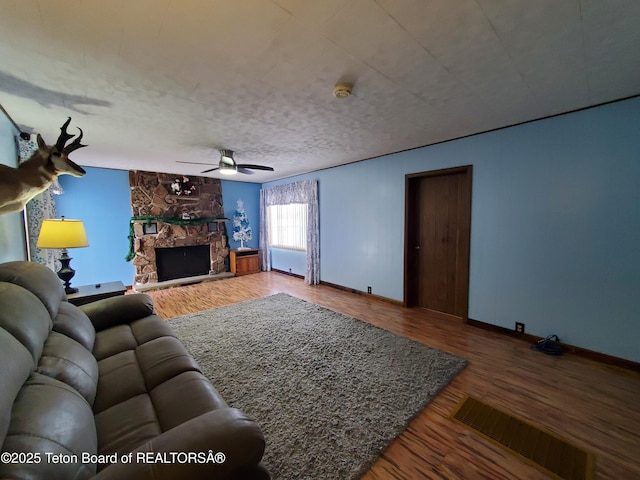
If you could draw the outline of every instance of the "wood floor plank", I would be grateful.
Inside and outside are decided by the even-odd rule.
[[[524,341],[457,322],[434,318],[422,309],[408,309],[367,296],[354,294],[327,286],[308,286],[300,279],[274,272],[263,273],[151,292],[158,314],[167,319],[186,314],[283,292],[349,315],[420,342],[467,358],[470,364],[411,423],[364,476],[364,480],[387,480],[424,478],[445,479],[541,479],[547,477],[535,468],[447,418],[449,414],[465,394],[470,394],[496,407],[563,437],[595,454],[596,479],[640,479],[640,373],[604,364],[570,354],[554,357],[536,352]]]

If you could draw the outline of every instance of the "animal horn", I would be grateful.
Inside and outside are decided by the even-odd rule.
[[[70,144],[65,147],[62,151],[64,153],[68,155],[72,152],[80,148],[88,146],[80,143],[83,135],[83,132],[81,128],[77,127],[80,132],[80,135]]]
[[[67,121],[63,125],[60,129],[61,133],[57,141],[55,146],[58,152],[63,152],[65,144],[69,139],[73,137],[73,135],[68,134],[66,130],[71,120],[70,116]]]

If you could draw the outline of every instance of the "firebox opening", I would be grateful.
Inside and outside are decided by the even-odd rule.
[[[175,279],[209,274],[210,268],[210,249],[209,245],[202,245],[198,246],[190,246],[166,248],[156,248],[156,262],[159,282]]]

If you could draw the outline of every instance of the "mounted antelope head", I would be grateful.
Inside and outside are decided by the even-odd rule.
[[[81,129],[78,137],[68,145],[64,146],[73,136],[66,131],[71,120],[70,116],[61,128],[61,133],[55,145],[47,146],[39,133],[37,137],[38,150],[26,161],[15,168],[0,164],[0,214],[15,212],[24,209],[26,203],[38,194],[46,190],[58,175],[68,174],[77,177],[85,176],[85,170],[69,159],[68,155],[75,150],[87,146],[80,143],[83,133]]]

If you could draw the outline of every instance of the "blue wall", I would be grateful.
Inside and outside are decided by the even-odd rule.
[[[6,214],[0,214],[0,263],[18,260],[26,260],[26,255],[23,213],[21,212]],[[0,163],[13,167],[17,167],[17,150],[14,136],[18,133],[4,114],[0,112]]]
[[[230,219],[226,225],[231,250],[240,247],[240,242],[233,240],[233,220],[237,207],[237,200],[243,200],[245,211],[247,215],[249,223],[252,229],[252,240],[245,242],[245,247],[258,248],[259,244],[259,208],[260,184],[226,180],[221,180],[222,188],[224,213],[225,217]]]
[[[126,262],[124,258],[129,250],[128,236],[131,213],[129,180],[127,171],[85,167],[87,174],[81,178],[76,178],[66,175],[60,176],[58,180],[66,193],[56,196],[57,215],[83,220],[90,247],[69,250],[69,254],[73,259],[71,266],[77,271],[72,281],[73,286],[86,285],[120,280],[126,285],[132,285],[134,274],[134,268],[131,262]]]
[[[541,337],[555,332],[565,343],[640,362],[640,304],[637,300],[640,285],[640,97],[629,100],[475,136],[265,184],[264,187],[312,178],[319,180],[321,280],[365,291],[370,284],[374,293],[402,301],[403,297],[404,203],[405,174],[472,164],[473,174],[469,318],[512,329],[515,321],[525,322],[527,332]],[[289,269],[274,256],[273,268]]]
[[[298,275],[305,276],[306,272],[306,252],[285,249],[271,248],[268,253],[271,255],[271,260],[272,268],[280,270]]]

